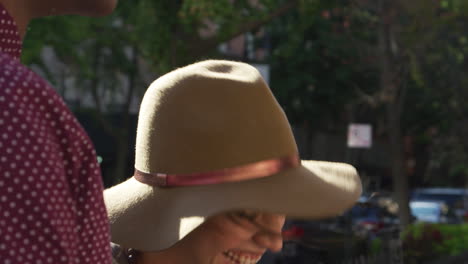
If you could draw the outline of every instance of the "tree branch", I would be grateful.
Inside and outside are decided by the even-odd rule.
[[[91,94],[95,104],[97,113],[92,116],[98,121],[98,122],[106,133],[111,136],[114,140],[118,140],[118,136],[109,121],[103,117],[102,104],[98,91],[99,87],[98,68],[99,70],[99,61],[101,53],[101,49],[100,45],[96,42],[95,51],[95,55],[94,60],[92,65],[94,74],[91,81]]]
[[[294,8],[298,6],[299,2],[298,0],[290,0],[273,11],[265,18],[263,19],[253,21],[240,25],[238,29],[230,34],[221,37],[217,35],[204,39],[198,39],[198,43],[191,45],[188,51],[191,57],[199,57],[205,54],[209,51],[216,48],[218,45],[235,37],[241,35],[259,28],[268,23],[272,20],[285,14]]]

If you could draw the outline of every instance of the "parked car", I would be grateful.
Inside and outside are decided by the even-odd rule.
[[[463,188],[417,188],[412,192],[411,196],[411,200],[415,200],[438,201],[442,201],[449,206],[453,206],[460,202],[460,201],[464,202],[468,200],[468,190]]]
[[[460,220],[464,220],[468,214],[468,189],[460,188],[418,188],[412,192],[410,201],[414,202],[417,201],[439,201],[445,204],[456,216]]]
[[[352,225],[355,232],[372,232],[376,234],[382,230],[397,226],[399,222],[396,212],[392,212],[391,205],[395,203],[389,194],[374,193],[371,195],[363,195],[358,201],[355,206],[350,209],[347,213],[351,219]]]
[[[344,259],[355,257],[362,255],[365,250],[365,239],[357,236],[353,233],[347,220],[339,217],[322,220],[288,220],[283,230],[283,237],[284,241],[282,251],[277,253],[267,253],[258,264],[284,264],[335,263]]]
[[[411,214],[415,217],[415,221],[419,222],[436,223],[450,223],[454,224],[460,222],[459,218],[455,215],[454,211],[444,203],[440,201],[411,201],[410,204]]]
[[[287,220],[283,230],[283,237],[284,241],[282,251],[277,253],[267,252],[264,257],[260,260],[259,264],[279,264],[340,263],[344,260],[352,259],[361,256],[369,254],[371,240],[379,237],[387,236],[390,232],[399,235],[398,230],[393,228],[398,226],[398,219],[396,215],[389,212],[388,205],[393,203],[389,193],[373,193],[369,195],[363,195],[353,207],[340,216],[322,220]]]

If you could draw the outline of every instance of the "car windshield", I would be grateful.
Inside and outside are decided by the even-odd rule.
[[[426,206],[412,206],[411,209],[413,215],[418,216],[437,215],[439,212],[438,208],[434,207]]]

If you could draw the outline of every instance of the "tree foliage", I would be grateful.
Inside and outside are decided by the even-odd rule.
[[[357,89],[371,90],[375,88],[377,77],[376,72],[363,63],[358,42],[354,43],[349,40],[361,35],[367,31],[354,31],[348,14],[346,5],[323,1],[308,10],[297,10],[277,20],[269,26],[273,51],[269,61],[273,71],[272,88],[294,124],[312,120],[315,123],[340,117],[348,104],[355,99]]]
[[[449,179],[459,182],[468,176],[468,143],[466,139],[468,107],[463,101],[468,95],[465,87],[468,83],[465,72],[467,64],[468,40],[465,35],[468,4],[463,0],[408,1],[370,0],[325,1],[319,0],[218,0],[186,0],[164,1],[136,0],[120,2],[115,14],[104,18],[59,17],[36,20],[30,27],[23,52],[23,61],[39,68],[66,98],[70,89],[78,89],[80,102],[92,99],[91,110],[96,121],[116,143],[116,153],[128,153],[134,139],[128,137],[133,129],[130,111],[135,98],[140,98],[149,83],[160,75],[177,67],[205,58],[222,57],[218,52],[217,46],[233,37],[265,27],[272,52],[267,60],[271,69],[271,87],[293,124],[310,128],[344,127],[348,121],[365,121],[375,124],[380,137],[389,139],[394,136],[396,143],[390,143],[400,155],[400,172],[404,170],[407,155],[404,151],[403,138],[408,137],[415,138],[416,145],[428,151],[419,174],[423,179],[411,181],[426,184],[442,184]],[[42,55],[44,47],[50,47],[61,67],[49,65]],[[120,124],[109,122],[105,115],[109,109],[119,115]],[[116,181],[129,175],[117,175],[122,168],[116,167]],[[81,109],[91,106],[78,103],[74,107]],[[131,158],[122,154],[116,163]]]
[[[135,1],[121,1],[116,11],[110,16],[104,18],[60,17],[51,17],[35,21],[28,32],[23,53],[23,61],[36,67],[53,83],[66,99],[69,90],[78,91],[78,99],[74,99],[74,111],[90,107],[96,122],[115,142],[115,169],[111,176],[118,182],[126,177],[129,170],[125,168],[130,146],[134,139],[129,139],[129,131],[134,130],[130,123],[132,105],[140,103],[132,100],[141,97],[149,83],[160,75],[179,66],[216,55],[218,45],[238,35],[255,30],[292,9],[315,0],[306,0],[212,1],[177,0],[169,1],[133,0]],[[43,51],[46,46],[52,50],[56,62],[52,65],[44,57]],[[105,116],[110,111],[121,115],[119,124],[112,123]]]

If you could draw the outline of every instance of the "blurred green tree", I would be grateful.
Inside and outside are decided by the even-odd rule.
[[[426,126],[418,129],[422,139],[430,143],[430,155],[425,177],[425,182],[444,186],[450,184],[467,185],[468,168],[467,164],[468,158],[468,141],[466,140],[468,108],[464,101],[468,94],[466,88],[467,83],[466,70],[466,58],[468,50],[466,35],[466,15],[467,10],[466,5],[456,5],[457,1],[442,1],[441,13],[437,30],[435,30],[429,45],[421,46],[419,50],[414,53],[414,58],[417,63],[414,72],[416,84],[412,98],[420,98],[418,104],[414,105],[416,111],[425,112]]]
[[[307,135],[313,134],[314,130],[341,130],[346,129],[347,122],[354,118],[352,113],[344,114],[355,105],[363,102],[356,102],[358,88],[366,91],[376,89],[378,77],[377,71],[364,61],[373,60],[371,56],[359,46],[366,41],[370,41],[369,31],[357,30],[357,26],[351,26],[351,18],[347,13],[350,6],[342,1],[321,1],[305,9],[297,9],[273,22],[268,26],[271,41],[272,51],[269,61],[271,68],[271,85],[274,92],[291,122]],[[310,156],[309,150],[304,148],[304,156]],[[360,39],[359,43],[352,39]],[[308,142],[300,142],[305,146]]]
[[[463,135],[468,127],[457,120],[465,120],[468,113],[460,100],[464,98],[466,78],[462,75],[466,46],[463,18],[468,9],[466,1],[457,0],[429,1],[422,0],[406,1],[380,0],[376,1],[357,0],[353,1],[322,1],[314,6],[321,16],[312,16],[298,10],[279,19],[271,25],[273,53],[271,58],[272,72],[272,87],[293,123],[308,127],[312,120],[315,127],[324,127],[321,123],[331,119],[335,123],[353,121],[353,110],[364,109],[372,113],[373,122],[379,124],[377,130],[382,131],[388,139],[389,164],[392,175],[393,189],[400,208],[400,219],[404,226],[410,222],[409,205],[408,162],[404,139],[411,136],[433,148],[428,164],[444,162],[454,174],[466,171],[466,150],[455,144],[467,141],[454,135]],[[437,142],[450,143],[450,151],[437,152],[436,148],[445,145]],[[341,115],[347,108],[352,114],[344,119]],[[433,140],[434,131],[440,131],[440,136]]]
[[[427,1],[423,0],[405,1],[400,1],[378,0],[380,1],[362,1],[360,7],[370,11],[377,19],[374,25],[377,37],[376,50],[380,80],[379,90],[372,94],[365,95],[374,104],[384,107],[386,124],[389,140],[389,148],[392,158],[391,165],[393,180],[393,189],[399,205],[399,214],[402,225],[407,225],[410,221],[408,202],[409,198],[408,171],[408,161],[405,156],[405,150],[404,137],[410,135],[428,135],[428,131],[434,131],[434,127],[449,127],[452,132],[455,127],[454,118],[446,114],[454,112],[447,103],[456,98],[457,94],[447,91],[447,87],[433,81],[433,74],[452,64],[443,53],[453,45],[452,40],[445,37],[447,33],[462,36],[462,32],[456,32],[452,28],[465,12],[466,5],[458,1]],[[437,61],[433,59],[441,55],[447,59]],[[443,80],[447,81],[451,78],[444,75]],[[458,79],[463,75],[451,76]],[[443,107],[435,108],[442,103]],[[457,85],[451,88],[461,87]],[[433,48],[438,45],[438,49]]]
[[[136,98],[140,98],[150,82],[159,76],[179,66],[216,54],[218,45],[239,35],[255,30],[299,6],[305,6],[317,0],[263,0],[255,1],[241,0],[231,1],[185,0],[165,1],[135,0],[133,1],[121,1],[113,15],[98,19],[92,19],[77,17],[58,17],[42,19],[34,22],[27,33],[22,59],[26,63],[38,68],[57,88],[59,92],[67,99],[71,89],[79,89],[79,95],[73,107],[76,112],[88,108],[104,132],[112,138],[115,145],[114,169],[107,182],[113,184],[126,178],[128,172],[129,146],[133,139],[129,139],[130,122],[132,105],[140,103],[132,101]],[[52,52],[57,63],[50,65],[44,57],[44,47],[48,47]],[[118,114],[120,122],[111,122],[106,116],[109,109]],[[86,98],[92,98],[93,105],[83,105]]]

